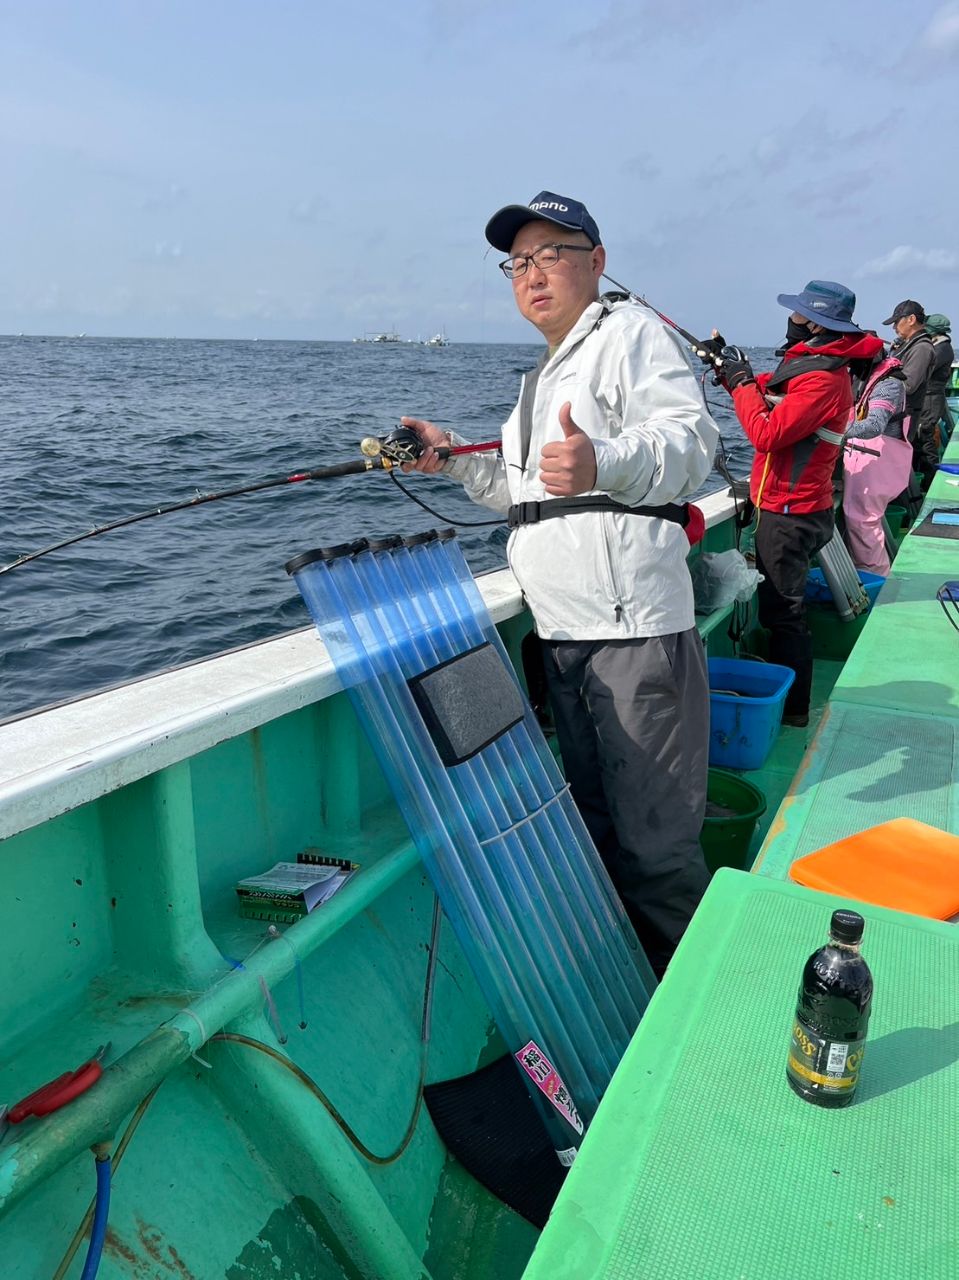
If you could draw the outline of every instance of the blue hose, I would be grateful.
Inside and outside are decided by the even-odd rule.
[[[111,1161],[108,1157],[104,1159],[96,1158],[96,1200],[89,1247],[80,1280],[95,1280],[105,1241],[109,1209],[111,1176]]]

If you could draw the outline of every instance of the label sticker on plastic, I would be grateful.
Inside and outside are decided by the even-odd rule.
[[[828,1074],[842,1075],[845,1067],[848,1055],[848,1044],[832,1042],[829,1048],[826,1070]]]
[[[578,1135],[582,1135],[584,1127],[567,1089],[547,1058],[534,1042],[530,1041],[515,1056],[521,1067],[575,1131]]]
[[[573,1147],[563,1150],[555,1150],[560,1163],[564,1167],[568,1168],[573,1164],[578,1152],[578,1148]]]
[[[811,1084],[823,1092],[835,1095],[842,1091],[853,1091],[856,1086],[864,1052],[863,1043],[838,1042],[820,1036],[797,1015],[795,1019],[787,1063],[787,1073],[804,1088]]]

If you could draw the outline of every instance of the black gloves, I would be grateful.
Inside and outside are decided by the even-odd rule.
[[[716,378],[731,392],[737,388],[747,384],[755,382],[755,376],[748,359],[742,349],[734,346],[724,346],[720,354],[720,362],[716,367]]]
[[[704,364],[714,368],[717,359],[721,357],[723,348],[727,345],[724,337],[717,330],[715,335],[709,339],[698,343],[694,351]]]
[[[728,345],[722,334],[716,329],[711,338],[697,343],[694,351],[703,363],[714,370],[714,384],[723,385],[731,391],[737,387],[756,380],[747,357],[741,348]]]

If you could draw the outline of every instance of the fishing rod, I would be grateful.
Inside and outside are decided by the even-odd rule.
[[[228,498],[302,482],[364,474],[377,470],[391,472],[402,463],[417,461],[425,446],[413,428],[400,427],[383,437],[365,437],[359,445],[362,458],[267,479],[207,494],[198,493],[192,498],[160,506],[115,520],[82,533],[68,537],[0,566],[0,575],[59,550],[100,535],[144,520]],[[443,459],[458,455],[499,450],[502,443],[497,440],[472,444],[437,448],[436,453]]]
[[[699,339],[655,307],[642,295],[636,293],[614,279],[604,272],[603,277],[630,298],[645,306],[682,337],[691,347],[695,355],[704,361],[711,363],[717,368],[722,364],[722,359],[716,352],[714,348],[708,347]],[[739,348],[723,348],[727,350],[739,352]]]
[[[745,354],[740,347],[726,346],[722,348],[722,355],[718,354],[713,347],[707,347],[704,343],[651,304],[645,297],[636,293],[620,283],[604,272],[603,277],[629,297],[649,309],[684,339],[690,346],[694,354],[703,361],[710,363],[717,369],[721,366],[725,355],[738,359],[745,359]],[[847,440],[842,447],[858,452],[877,457],[881,456],[880,451]]]

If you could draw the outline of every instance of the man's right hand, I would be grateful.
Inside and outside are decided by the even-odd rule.
[[[415,463],[401,463],[401,469],[406,473],[414,470],[429,474],[437,473],[444,467],[446,459],[439,457],[435,449],[450,446],[450,435],[427,420],[422,420],[403,415],[400,420],[402,426],[413,429],[420,438],[424,446],[423,452]]]

